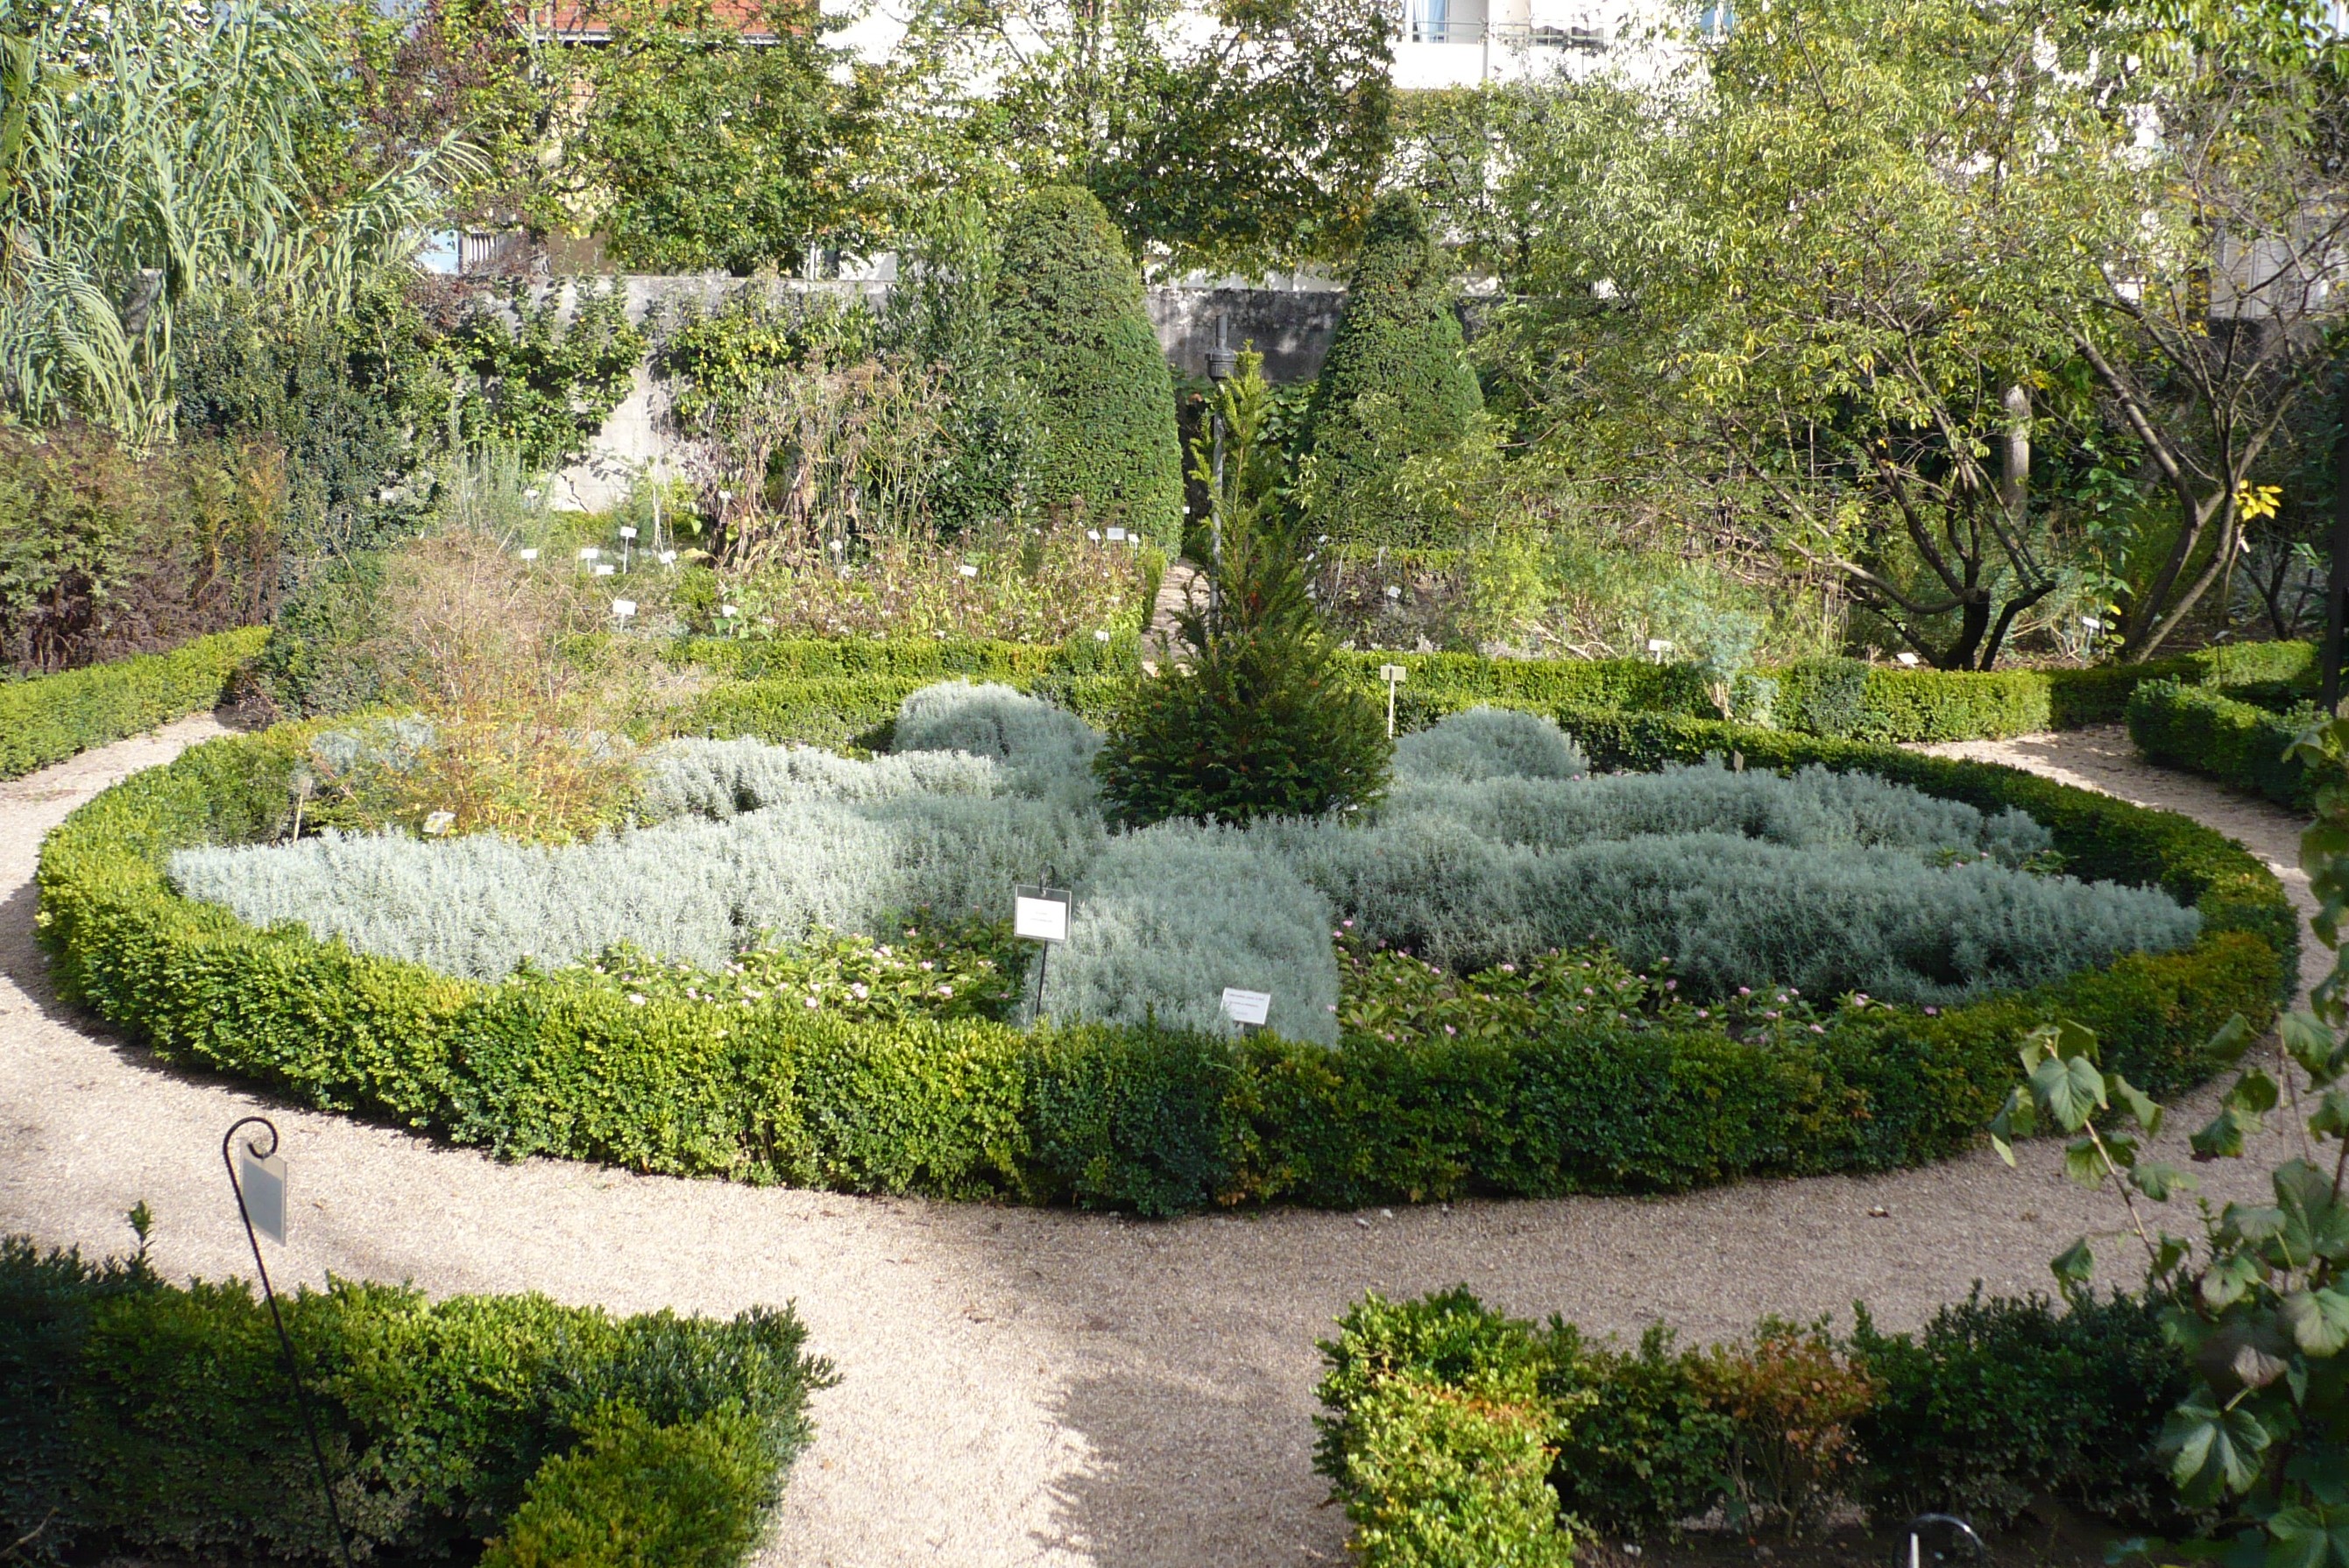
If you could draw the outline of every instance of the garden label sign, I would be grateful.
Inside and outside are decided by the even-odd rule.
[[[248,1144],[239,1150],[238,1189],[246,1214],[255,1230],[283,1246],[286,1241],[286,1167],[283,1157],[274,1152],[264,1158]]]
[[[1072,900],[1068,891],[1039,884],[1015,887],[1015,936],[1051,944],[1066,943]]]
[[[1041,1016],[1047,965],[1051,946],[1068,942],[1073,898],[1068,890],[1050,886],[1054,870],[1048,866],[1043,880],[1035,885],[1015,885],[1014,934],[1019,938],[1036,941],[1046,944],[1039,956],[1036,1006],[1037,1016]]]
[[[1396,687],[1406,680],[1408,676],[1408,667],[1389,662],[1381,665],[1380,677],[1387,684],[1387,736],[1392,740],[1395,731],[1395,704]]]
[[[1222,1007],[1226,1016],[1234,1023],[1245,1026],[1262,1026],[1267,1021],[1271,996],[1269,993],[1227,986],[1222,993]]]

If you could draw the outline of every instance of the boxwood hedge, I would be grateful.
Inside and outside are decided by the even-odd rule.
[[[336,1280],[280,1299],[305,1374],[356,1561],[471,1562],[487,1538],[507,1537],[490,1561],[577,1568],[623,1560],[727,1568],[750,1555],[789,1464],[809,1438],[808,1394],[831,1381],[829,1367],[802,1354],[806,1330],[792,1311],[754,1308],[723,1323],[659,1313],[622,1318],[534,1295],[460,1295],[431,1303],[413,1288]],[[267,1309],[243,1282],[168,1284],[138,1257],[96,1262],[0,1238],[0,1532],[13,1562],[90,1562],[118,1554],[212,1562],[334,1562],[336,1543]],[[559,1547],[643,1534],[662,1540],[663,1553],[619,1558]],[[639,1462],[595,1486],[614,1448],[631,1449]]]
[[[2142,683],[2131,695],[2126,714],[2131,740],[2147,758],[2161,765],[2194,771],[2303,813],[2313,810],[2317,778],[2287,753],[2308,722],[2230,695],[2245,689],[2200,687],[2165,680]]]
[[[2235,645],[2139,665],[1977,673],[1912,669],[1851,659],[1822,659],[1757,672],[1777,682],[1773,718],[1778,727],[1830,738],[1900,743],[1999,738],[2123,719],[2131,691],[2147,681],[2164,680],[2199,688],[2302,680],[2313,667],[2314,649],[2303,642]],[[1116,686],[1139,669],[1140,644],[1129,633],[1106,645],[1084,637],[1056,647],[984,642],[688,640],[673,655],[756,687],[715,690],[689,726],[709,733],[799,738],[835,744],[871,733],[906,692],[940,678],[965,676],[1068,696],[1091,715],[1112,703]],[[1493,659],[1464,653],[1407,654],[1353,651],[1340,655],[1341,667],[1384,701],[1381,665],[1399,665],[1407,672],[1395,695],[1398,728],[1409,730],[1479,703],[1552,711],[1561,707],[1718,717],[1693,666],[1632,659]],[[824,717],[825,704],[837,704],[837,719]]]
[[[115,787],[78,810],[43,846],[38,922],[63,991],[168,1060],[202,1062],[314,1105],[378,1116],[512,1157],[547,1153],[658,1171],[863,1191],[1005,1197],[1166,1213],[1219,1202],[1281,1202],[1335,1206],[1483,1192],[1529,1195],[1680,1188],[1756,1174],[1883,1169],[1940,1158],[1969,1145],[1997,1108],[2023,1032],[2058,1012],[2095,1028],[2120,1069],[2158,1095],[2207,1077],[2204,1042],[2234,1012],[2265,1026],[2293,974],[2297,928],[2278,882],[2251,855],[2196,823],[2000,768],[1668,716],[1568,714],[1568,722],[1609,766],[1741,751],[1747,766],[1862,768],[1991,810],[2013,803],[2042,820],[2081,875],[2163,886],[2205,916],[2196,945],[1944,1011],[1855,1009],[1793,1047],[1744,1044],[1716,1031],[1599,1026],[1569,1035],[1424,1046],[1361,1043],[1335,1052],[1261,1034],[1239,1039],[1101,1026],[1023,1030],[968,1019],[849,1026],[823,1016],[750,1018],[686,1000],[637,1006],[557,970],[476,984],[318,940],[291,925],[259,931],[171,892],[161,867],[181,846],[264,839],[279,830],[300,730],[214,741]]]
[[[14,778],[219,703],[228,680],[260,652],[269,634],[267,627],[246,627],[202,637],[166,654],[137,655],[103,665],[0,684],[0,779]]]

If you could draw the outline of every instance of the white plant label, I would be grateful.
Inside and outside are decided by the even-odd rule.
[[[730,604],[726,604],[721,606],[722,614],[729,619],[738,616],[740,612],[737,606]]]
[[[599,577],[616,575],[616,567],[607,562],[597,562],[594,568],[594,574]]]
[[[446,833],[453,827],[455,820],[454,813],[447,810],[438,810],[428,815],[421,827],[422,832],[429,836],[439,836]]]
[[[1670,639],[1650,638],[1646,644],[1647,651],[1659,654],[1671,650],[1674,645]]]
[[[1407,667],[1393,664],[1384,664],[1380,668],[1380,678],[1391,684],[1400,684],[1407,681],[1408,671]]]
[[[1127,536],[1126,531],[1121,527],[1112,526],[1106,531],[1106,538],[1112,542],[1123,542]]]
[[[1112,641],[1112,634],[1109,631],[1098,629],[1092,634],[1096,642],[1106,643]]]
[[[678,552],[673,550],[659,552],[657,558],[660,563],[665,566],[673,565],[678,557]]]
[[[1015,889],[1015,937],[1056,944],[1068,941],[1071,900],[1067,891],[1039,886],[1022,886]]]
[[[578,559],[585,561],[595,561],[600,556],[600,550],[596,547],[582,547],[578,552]]]
[[[978,568],[972,564],[965,563],[958,566],[959,574],[966,578],[976,578],[978,574]]]
[[[626,599],[616,599],[612,603],[612,609],[615,615],[623,618],[634,615],[637,608],[636,602]]]
[[[286,1241],[286,1169],[283,1158],[274,1154],[265,1159],[254,1155],[248,1147],[240,1150],[239,1187],[243,1196],[245,1212],[255,1231],[284,1246]]]
[[[1261,1026],[1267,1021],[1271,996],[1269,993],[1226,986],[1222,995],[1222,1007],[1226,1016],[1237,1025]]]
[[[638,537],[637,530],[633,526],[623,525],[617,530],[618,537],[624,540],[632,541]]]
[[[1906,667],[1915,667],[1920,662],[1919,655],[1910,652],[1902,652],[1896,655],[1896,661]]]
[[[521,549],[518,552],[519,559],[527,562],[533,562],[538,559],[541,552],[535,547]]]

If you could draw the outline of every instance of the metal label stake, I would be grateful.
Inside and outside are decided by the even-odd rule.
[[[317,1472],[343,1568],[351,1568],[349,1542],[339,1513],[309,1396],[303,1382],[296,1356],[258,1244],[258,1233],[266,1233],[282,1246],[286,1240],[285,1166],[277,1153],[278,1133],[273,1123],[264,1117],[248,1116],[233,1123],[222,1138],[222,1153],[280,1345],[288,1378],[292,1384]],[[237,1132],[251,1125],[266,1130],[266,1148],[258,1137],[246,1140],[241,1154],[234,1148]]]
[[[1034,885],[1015,885],[1014,934],[1017,938],[1033,940],[1043,944],[1039,959],[1035,1012],[1041,1018],[1046,970],[1051,947],[1068,942],[1072,914],[1072,895],[1068,890],[1051,887],[1055,869],[1048,865],[1043,881]]]

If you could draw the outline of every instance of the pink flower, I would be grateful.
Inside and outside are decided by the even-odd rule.
[[[1696,1016],[1701,1019],[1709,1017],[1709,1009],[1700,1008],[1697,1012]]]
[[[1810,1026],[1811,1032],[1822,1035],[1826,1033],[1824,1026],[1818,1024],[1814,1024]]]
[[[1938,1007],[1931,1006],[1926,1006],[1923,1010],[1927,1016],[1937,1016],[1939,1012]]]
[[[1456,1034],[1454,1026],[1448,1024],[1444,1026],[1444,1033],[1448,1036],[1453,1036]]]
[[[1750,995],[1752,993],[1750,987],[1743,986],[1739,986],[1737,994],[1741,996]]]

